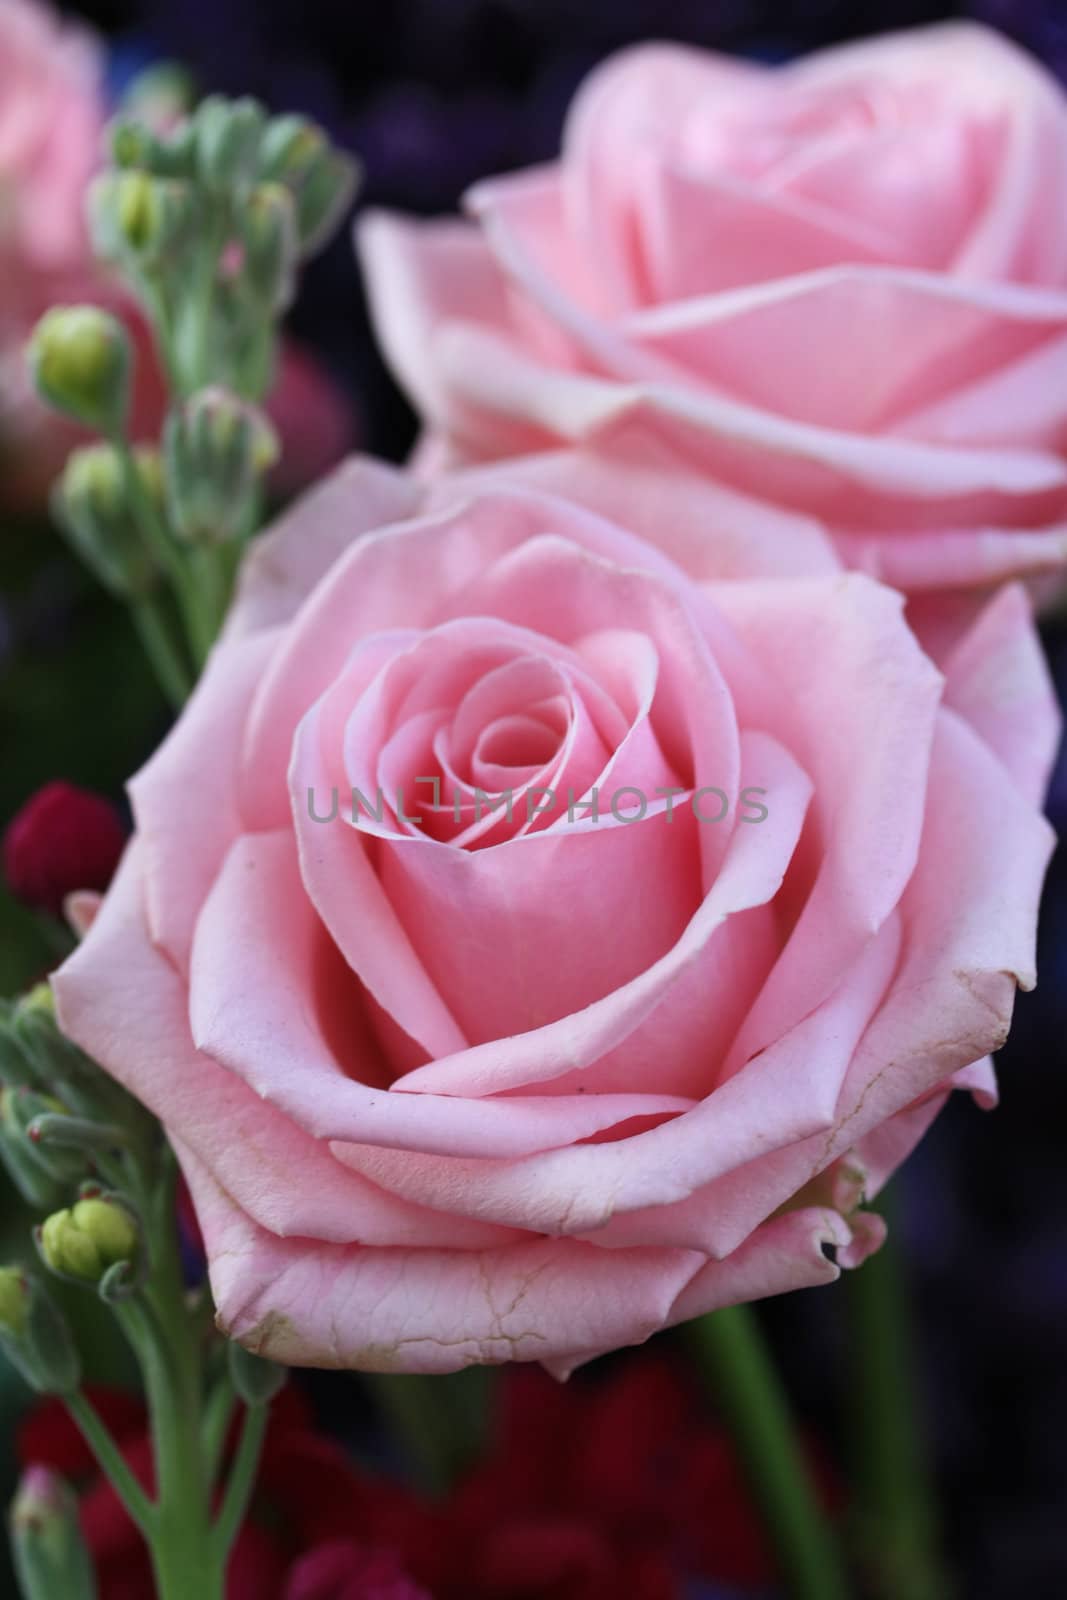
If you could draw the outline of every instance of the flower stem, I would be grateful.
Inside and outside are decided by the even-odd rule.
[[[704,1317],[689,1325],[691,1347],[731,1433],[755,1501],[759,1507],[793,1600],[845,1600],[850,1592],[837,1546],[809,1479],[803,1454],[791,1423],[786,1396],[753,1312],[746,1306],[733,1306]]]
[[[224,1566],[238,1529],[247,1509],[258,1466],[269,1413],[269,1404],[263,1403],[248,1407],[219,1515],[213,1533],[213,1541]]]
[[[939,1555],[932,1488],[916,1390],[910,1304],[905,1274],[891,1231],[885,1245],[858,1270],[848,1275],[847,1297],[853,1370],[851,1382],[854,1468],[858,1505],[856,1522],[861,1558],[869,1574],[872,1593],[885,1599],[904,1593],[912,1600],[944,1600],[950,1586]]]
[[[65,1403],[92,1451],[101,1469],[110,1480],[127,1512],[144,1537],[150,1537],[154,1509],[130,1470],[112,1436],[87,1398],[79,1391],[66,1397]]]
[[[159,1600],[223,1600],[225,1564],[211,1538],[210,1489],[202,1448],[203,1352],[186,1300],[179,1257],[174,1200],[174,1160],[168,1157],[165,1178],[152,1195],[143,1195],[141,1208],[150,1240],[151,1268],[143,1296],[118,1308],[141,1360],[149,1406],[155,1459],[157,1497],[150,1545]]]
[[[177,644],[172,637],[166,618],[158,602],[154,598],[147,597],[131,602],[132,616],[146,654],[152,665],[164,694],[175,709],[181,708],[191,691],[192,682]]]
[[[120,461],[130,505],[157,561],[171,582],[181,613],[191,651],[197,668],[202,666],[213,642],[214,632],[210,618],[206,615],[197,585],[183,552],[178,546],[143,486],[129,442],[118,432],[111,441]]]

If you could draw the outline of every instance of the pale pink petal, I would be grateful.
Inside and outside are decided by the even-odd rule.
[[[570,1242],[538,1240],[496,1250],[364,1249],[304,1240],[281,1240],[261,1230],[216,1184],[201,1163],[179,1144],[179,1151],[205,1236],[220,1327],[255,1352],[282,1363],[388,1372],[450,1372],[466,1366],[516,1360],[551,1361],[569,1351],[608,1348],[644,1341],[661,1326],[700,1261],[691,1252],[636,1250],[625,1256]]]
[[[324,1036],[323,1019],[306,1001],[315,990],[321,928],[303,897],[291,837],[282,834],[246,836],[235,844],[201,917],[194,954],[190,1013],[197,1046],[246,1081],[260,1096],[318,1139],[358,1140],[426,1151],[512,1155],[585,1139],[636,1114],[685,1111],[690,1101],[653,1094],[559,1097],[549,1103],[537,1098],[466,1099],[455,1095],[399,1093],[380,1082],[381,1063],[359,1012],[359,989],[336,1003],[349,1019],[333,1028],[337,1051]]]
[[[324,1146],[251,1091],[238,1077],[195,1049],[190,1035],[185,988],[171,963],[150,944],[141,906],[145,857],[137,840],[127,852],[114,885],[83,943],[52,978],[63,1030],[106,1068],[164,1122],[170,1136],[183,1142],[259,1225],[281,1235],[341,1241],[361,1240],[369,1246],[416,1242],[427,1247],[478,1247],[509,1236],[413,1209],[382,1192],[333,1160]]]
[[[290,621],[309,594],[359,536],[417,514],[421,492],[408,476],[368,457],[351,457],[301,497],[252,544],[242,566],[235,598],[227,619],[227,636],[252,632]]]
[[[280,629],[266,628],[217,644],[186,710],[160,748],[128,785],[138,834],[146,856],[145,897],[152,938],[182,970],[186,971],[197,915],[234,834],[241,826],[238,786],[241,741],[253,696],[279,641]]]
[[[967,635],[958,643],[946,663],[945,703],[963,716],[995,754],[1028,800],[1041,806],[1063,728],[1054,686],[1033,619],[1030,601],[1024,589],[1018,584],[1005,587],[989,602]]]

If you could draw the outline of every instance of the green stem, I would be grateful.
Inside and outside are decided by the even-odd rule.
[[[423,1490],[433,1496],[446,1492],[454,1475],[456,1437],[453,1431],[454,1418],[445,1388],[451,1378],[418,1374],[389,1374],[363,1373],[360,1380],[371,1391],[389,1427],[390,1434],[400,1442],[408,1463]]]
[[[761,1512],[793,1600],[846,1600],[849,1590],[837,1546],[812,1487],[801,1448],[791,1423],[786,1396],[753,1312],[744,1305],[718,1311],[689,1325],[688,1334],[695,1357],[714,1392],[714,1397],[729,1428],[755,1500]]]
[[[205,613],[194,577],[180,548],[175,543],[159,512],[144,488],[128,441],[119,433],[111,441],[119,457],[129,502],[160,566],[170,580],[176,596],[196,666],[203,666],[214,637],[210,619]]]
[[[230,1423],[236,1408],[236,1397],[228,1377],[221,1377],[208,1399],[202,1426],[202,1448],[206,1473],[209,1483],[214,1483],[218,1470]]]
[[[221,1508],[212,1536],[215,1548],[225,1562],[248,1507],[258,1467],[269,1414],[269,1403],[248,1406]]]
[[[166,618],[158,601],[151,596],[131,601],[131,613],[143,646],[165,695],[175,709],[180,708],[191,693],[192,681],[177,643],[172,637]]]
[[[82,1392],[78,1391],[65,1398],[65,1403],[94,1454],[99,1465],[112,1484],[128,1514],[146,1539],[150,1538],[153,1525],[154,1509],[130,1470],[112,1437],[89,1401]]]
[[[201,1436],[202,1400],[202,1350],[188,1311],[181,1272],[174,1208],[175,1173],[173,1159],[167,1156],[164,1181],[141,1197],[141,1208],[150,1242],[150,1272],[143,1296],[119,1308],[125,1321],[134,1323],[131,1337],[140,1356],[149,1406],[156,1469],[157,1497],[151,1549],[159,1600],[224,1600],[224,1564],[211,1540],[210,1487],[204,1465]]]
[[[851,1385],[854,1465],[853,1478],[857,1488],[857,1531],[861,1557],[870,1578],[872,1593],[890,1600],[901,1594],[912,1600],[943,1600],[951,1589],[938,1552],[934,1494],[920,1421],[921,1409],[917,1396],[909,1295],[904,1272],[891,1232],[882,1249],[847,1278],[847,1300],[853,1368]]]

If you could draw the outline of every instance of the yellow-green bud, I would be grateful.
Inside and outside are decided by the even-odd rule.
[[[71,1394],[80,1382],[80,1364],[69,1326],[42,1283],[21,1273],[18,1268],[5,1268],[0,1275],[4,1311],[0,1313],[0,1348],[29,1384],[40,1393]]]
[[[87,213],[94,251],[106,261],[126,261],[143,266],[153,265],[181,251],[192,239],[197,213],[196,197],[192,183],[152,175],[149,171],[138,169],[104,173],[93,181],[88,190]]]
[[[128,410],[131,360],[128,336],[116,317],[95,306],[56,306],[39,320],[31,339],[28,352],[31,369],[38,391],[47,402],[87,426],[109,434],[122,429]]]
[[[17,1266],[0,1267],[0,1331],[16,1338],[21,1337],[26,1327],[29,1303],[29,1287],[24,1272]]]
[[[42,1257],[51,1269],[62,1275],[91,1283],[99,1283],[107,1270],[119,1263],[133,1261],[138,1252],[139,1240],[137,1225],[128,1211],[116,1200],[99,1197],[79,1200],[73,1207],[53,1213],[41,1226],[39,1240]]]
[[[105,137],[105,152],[117,168],[122,170],[151,169],[157,141],[152,131],[136,118],[128,116],[122,116],[114,119],[107,127]]]
[[[149,175],[141,171],[132,171],[123,174],[118,180],[116,188],[117,215],[120,233],[133,250],[142,251],[155,241],[160,226],[160,208],[158,186]]]
[[[292,299],[298,253],[298,241],[296,212],[292,193],[282,184],[274,182],[258,185],[250,194],[239,219],[243,249],[242,279],[252,293],[272,311],[282,311]]]
[[[122,597],[144,595],[157,584],[158,568],[131,507],[121,461],[115,448],[102,444],[73,451],[53,494],[53,507],[56,519],[78,554],[107,588]],[[134,451],[135,468],[143,490],[159,508],[163,504],[162,468],[158,452],[141,446]]]

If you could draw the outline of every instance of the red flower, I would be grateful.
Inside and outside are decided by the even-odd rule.
[[[433,1600],[428,1592],[411,1581],[403,1571],[395,1554],[391,1551],[366,1548],[351,1540],[338,1540],[318,1547],[298,1562],[290,1575],[285,1592],[285,1600]]]
[[[10,892],[27,906],[60,915],[66,895],[77,890],[107,888],[126,843],[126,833],[113,806],[101,796],[61,781],[53,781],[35,792],[11,821],[3,836],[3,870]]]
[[[429,1540],[421,1550],[405,1549],[410,1569],[441,1600],[616,1600],[680,1600],[687,1577],[729,1584],[743,1591],[774,1582],[772,1562],[728,1440],[712,1426],[692,1385],[661,1358],[643,1356],[604,1374],[560,1385],[533,1366],[508,1370],[494,1439],[486,1458],[440,1511]]]

